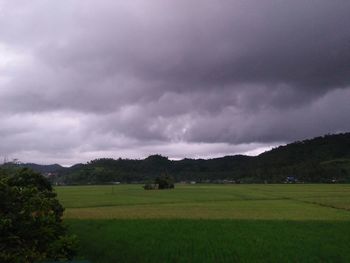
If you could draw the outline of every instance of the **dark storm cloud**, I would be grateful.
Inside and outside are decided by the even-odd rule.
[[[64,161],[86,159],[102,155],[143,156],[158,150],[176,158],[186,156],[208,156],[251,151],[258,148],[331,132],[348,131],[350,127],[348,99],[350,86],[350,2],[346,0],[284,1],[269,0],[233,1],[172,1],[168,0],[142,1],[72,1],[66,2],[39,0],[29,2],[20,0],[0,1],[0,112],[3,122],[0,131],[0,154],[43,156],[48,160],[60,159],[59,153],[66,154]],[[39,140],[44,136],[49,137],[51,142]],[[181,156],[179,148],[185,152]]]
[[[344,86],[349,82],[348,63],[350,56],[350,34],[348,29],[350,4],[345,1],[293,1],[292,3],[284,1],[225,1],[219,4],[211,1],[202,1],[200,5],[185,1],[172,2],[168,1],[159,1],[148,3],[140,1],[132,6],[115,5],[113,11],[107,11],[107,7],[97,9],[95,15],[78,11],[79,22],[75,22],[77,32],[73,33],[67,43],[59,44],[48,42],[37,51],[45,62],[63,66],[96,75],[93,79],[104,78],[109,75],[128,74],[139,79],[153,81],[164,81],[165,88],[187,90],[189,83],[193,88],[206,86],[213,88],[218,85],[247,82],[252,82],[272,84],[277,83],[288,83],[305,88],[314,87]]]

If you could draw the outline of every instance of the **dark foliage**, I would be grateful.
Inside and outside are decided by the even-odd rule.
[[[66,229],[62,222],[63,208],[58,201],[49,182],[40,174],[26,168],[17,170],[7,169],[0,170],[0,262],[33,262],[48,259],[56,260],[63,259],[70,259],[75,255],[76,241],[76,237],[66,235]]]
[[[163,174],[155,179],[155,184],[159,185],[158,186],[158,189],[173,189],[174,187],[174,182],[173,178],[168,175],[167,173],[163,173]]]
[[[146,190],[154,190],[158,189],[158,185],[154,183],[150,183],[148,182],[142,187]]]

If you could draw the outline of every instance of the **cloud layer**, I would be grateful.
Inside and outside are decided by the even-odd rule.
[[[0,155],[19,158],[24,161],[72,163],[102,156],[140,158],[153,153],[162,153],[172,158],[195,157],[208,157],[238,153],[256,153],[275,145],[309,137],[350,130],[350,31],[350,2],[345,0],[291,1],[262,0],[202,1],[186,0],[84,1],[78,0],[66,2],[42,0],[26,1],[20,0],[0,1]]]

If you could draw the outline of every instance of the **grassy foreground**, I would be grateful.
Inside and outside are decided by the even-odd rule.
[[[69,220],[71,231],[79,236],[81,245],[80,255],[94,262],[242,262],[350,262],[350,222],[274,221],[246,220],[148,220]]]
[[[167,191],[145,191],[138,185],[118,185],[116,186],[98,186],[60,187],[56,188],[60,200],[66,208],[65,221],[69,224],[71,232],[77,234],[80,240],[80,257],[95,262],[272,262],[350,262],[350,185],[177,185],[176,189]]]

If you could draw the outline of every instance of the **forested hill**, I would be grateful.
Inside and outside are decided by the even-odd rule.
[[[23,164],[21,163],[17,166],[25,167],[29,168],[37,172],[44,174],[49,173],[53,173],[61,171],[65,169],[65,168],[58,164],[46,165],[41,165],[33,163],[27,163]]]
[[[294,176],[302,181],[309,182],[328,182],[333,180],[340,182],[350,182],[350,133],[343,133],[345,134],[329,135],[308,140],[299,141],[283,146],[281,146],[272,150],[261,154],[254,158],[254,168],[255,174],[269,181],[279,181],[286,175]]]
[[[153,155],[143,160],[117,159],[97,159],[84,164],[76,165],[70,168],[64,168],[56,166],[52,180],[56,182],[71,184],[103,183],[118,182],[143,182],[153,179],[162,173],[166,173],[174,177],[176,181],[217,182],[228,181],[247,182],[284,182],[287,177],[294,179],[300,182],[350,182],[350,133],[328,135],[308,140],[300,141],[279,147],[254,157],[239,155],[205,160],[201,159],[186,159],[174,161],[159,155]]]

